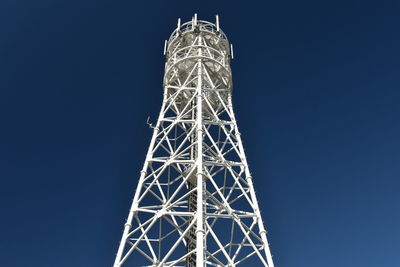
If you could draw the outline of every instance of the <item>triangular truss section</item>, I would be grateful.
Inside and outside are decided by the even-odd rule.
[[[145,266],[180,266],[193,267],[216,266],[244,266],[249,263],[259,266],[274,267],[257,201],[252,180],[232,107],[231,92],[232,86],[230,65],[231,51],[229,44],[218,23],[214,24],[204,21],[198,21],[196,16],[191,21],[179,26],[171,36],[166,49],[167,58],[164,80],[164,97],[160,113],[141,174],[116,258],[114,266],[137,266],[138,255],[147,262]]]

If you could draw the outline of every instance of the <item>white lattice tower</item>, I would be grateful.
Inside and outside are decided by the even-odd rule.
[[[221,266],[246,266],[246,262],[259,266],[274,267],[251,176],[233,111],[231,98],[232,82],[230,66],[232,50],[224,33],[220,29],[217,15],[215,24],[197,19],[196,14],[191,21],[183,24],[178,19],[178,25],[165,45],[166,60],[164,82],[164,95],[161,110],[153,134],[117,254],[113,267],[126,266],[138,266],[135,256],[145,258],[148,262],[147,266],[184,266],[188,267]]]

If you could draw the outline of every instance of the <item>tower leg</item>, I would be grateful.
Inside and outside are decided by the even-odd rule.
[[[202,114],[203,110],[202,105],[202,68],[201,59],[198,59],[197,73],[198,77],[197,86],[197,97],[196,126],[197,144],[196,148],[197,152],[197,157],[196,161],[197,171],[196,177],[197,179],[197,204],[196,219],[197,223],[196,236],[196,267],[204,267],[204,233],[203,208],[204,210],[203,203],[203,121]],[[201,50],[198,51],[201,53]]]

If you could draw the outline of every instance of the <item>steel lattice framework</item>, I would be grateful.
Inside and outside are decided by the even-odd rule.
[[[224,33],[220,30],[218,16],[215,23],[198,20],[196,14],[192,20],[181,25],[179,18],[177,27],[165,44],[166,60],[164,82],[164,95],[161,110],[153,134],[116,257],[114,267],[125,266],[139,266],[131,258],[137,252],[149,261],[147,266],[184,266],[188,267],[221,266],[238,266],[250,258],[260,266],[274,267],[250,172],[248,166],[232,106],[231,94],[232,86],[230,63],[232,56],[232,49]]]

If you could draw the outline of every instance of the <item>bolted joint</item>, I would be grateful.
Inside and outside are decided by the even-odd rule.
[[[267,231],[265,230],[263,230],[259,232],[260,235],[265,234],[267,234]]]
[[[134,201],[136,202],[133,202],[130,212],[131,213],[135,213],[137,211],[138,207],[138,202]]]
[[[226,209],[229,215],[230,213],[230,215],[233,214],[233,212],[232,208],[228,207]]]
[[[158,211],[155,216],[157,217],[155,218],[160,218],[165,215],[166,212],[165,209],[162,209]]]
[[[204,236],[205,232],[203,229],[199,229],[195,231],[196,234],[200,232],[201,232]]]

